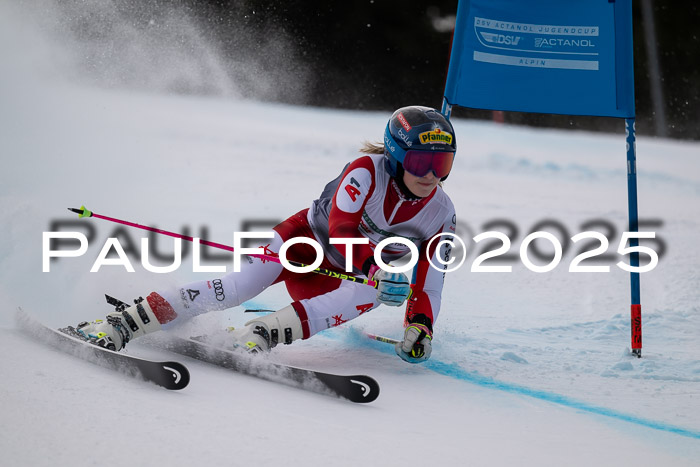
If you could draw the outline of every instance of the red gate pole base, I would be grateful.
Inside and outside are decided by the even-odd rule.
[[[631,342],[632,354],[641,359],[642,343],[642,331],[641,308],[641,304],[631,304]]]

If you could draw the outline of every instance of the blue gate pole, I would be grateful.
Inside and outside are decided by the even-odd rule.
[[[628,202],[629,232],[638,232],[638,207],[637,184],[636,151],[635,118],[625,118],[627,161]],[[642,328],[640,294],[640,276],[638,272],[630,272],[631,292],[631,346],[632,354],[641,358],[642,344]],[[639,268],[639,253],[635,251],[630,254],[630,265],[635,268]],[[633,248],[639,245],[639,241],[636,237],[630,240],[630,247]]]

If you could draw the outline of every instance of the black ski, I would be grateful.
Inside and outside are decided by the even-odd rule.
[[[240,352],[236,352],[220,348],[206,343],[191,339],[185,339],[174,336],[159,336],[154,341],[155,345],[182,355],[206,362],[244,374],[302,389],[318,393],[340,397],[358,403],[366,403],[374,401],[379,396],[379,384],[372,378],[365,375],[356,375],[348,376],[332,374],[269,362],[265,356],[257,355],[253,356]]]
[[[140,378],[168,389],[176,390],[185,388],[188,384],[190,379],[189,372],[185,366],[177,362],[160,362],[148,360],[126,354],[108,350],[68,334],[71,328],[60,330],[52,329],[35,320],[20,308],[15,319],[21,330],[35,339],[48,344],[60,350],[104,367],[112,369],[133,377]]]

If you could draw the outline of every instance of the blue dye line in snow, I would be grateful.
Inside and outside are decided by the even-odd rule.
[[[500,381],[471,372],[465,370],[456,364],[445,363],[432,359],[421,364],[426,368],[439,374],[487,388],[494,389],[510,393],[523,395],[586,412],[604,416],[650,428],[696,439],[700,439],[700,431],[683,428],[663,422],[647,419],[611,409],[594,405],[559,394],[535,389],[515,384]],[[386,344],[371,340],[356,330],[350,329],[344,329],[351,340],[360,345],[372,347],[385,353],[394,354],[393,348]],[[337,338],[341,336],[324,333],[331,338]]]
[[[270,309],[270,308],[254,300],[249,300],[241,304],[241,308],[242,307],[247,310],[264,310],[266,311]]]
[[[612,418],[658,430],[664,431],[693,438],[700,439],[700,432],[676,426],[666,423],[643,418],[607,408],[593,405],[556,393],[534,389],[514,384],[499,381],[466,371],[455,364],[451,364],[430,360],[425,363],[427,368],[440,374],[460,380],[465,381],[484,387],[527,396],[587,412]]]

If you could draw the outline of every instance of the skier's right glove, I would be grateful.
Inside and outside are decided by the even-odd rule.
[[[377,300],[381,303],[391,306],[400,306],[408,299],[411,293],[410,282],[404,273],[389,272],[374,266],[370,271],[370,279],[378,283],[377,288]]]
[[[432,337],[433,333],[430,324],[430,319],[421,314],[415,316],[411,323],[405,328],[404,340],[395,344],[395,350],[398,356],[409,363],[420,363],[426,360],[430,357],[432,350]]]

